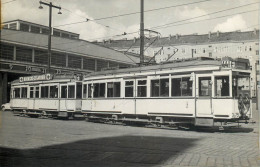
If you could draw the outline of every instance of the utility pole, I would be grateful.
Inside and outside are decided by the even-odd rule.
[[[40,4],[39,9],[43,9],[44,8],[40,5],[44,5],[49,6],[49,28],[48,43],[48,62],[47,73],[50,73],[51,57],[51,43],[52,27],[52,8],[56,8],[59,9],[59,10],[58,14],[62,14],[60,10],[62,9],[61,8],[61,7],[53,5],[52,2],[48,3],[47,3],[40,1],[39,2]]]
[[[140,66],[142,66],[144,62],[144,0],[140,0],[141,4],[140,5],[141,12],[140,23]]]

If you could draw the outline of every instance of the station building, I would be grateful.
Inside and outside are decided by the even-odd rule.
[[[9,96],[10,88],[8,83],[22,76],[41,74],[46,73],[48,61],[48,36],[49,30],[47,26],[37,24],[21,20],[12,20],[14,21],[4,22],[2,26],[0,43],[1,47],[0,56],[0,105],[9,101]],[[127,55],[124,53],[83,40],[79,38],[79,34],[74,33],[57,29],[52,29],[52,37],[51,73],[58,74],[63,73],[78,74],[85,74],[97,71],[99,71],[111,68],[127,68],[135,65],[140,61],[138,56],[134,54]]]
[[[259,30],[255,29],[254,31],[240,32],[242,31],[226,32],[209,32],[208,34],[204,34],[198,35],[199,34],[183,35],[178,34],[174,35],[169,35],[168,37],[154,38],[145,38],[145,48],[147,48],[144,53],[145,55],[150,57],[150,58],[154,57],[154,60],[158,63],[169,61],[181,61],[187,59],[199,57],[209,57],[214,58],[221,59],[225,57],[238,58],[244,58],[249,59],[252,70],[251,79],[251,83],[252,96],[256,96],[256,79],[259,83],[260,80],[259,75]],[[112,48],[119,51],[123,51],[127,50],[130,52],[138,54],[140,53],[140,40],[137,38],[130,40],[125,39],[119,40],[109,40],[101,42],[95,42],[100,45]]]

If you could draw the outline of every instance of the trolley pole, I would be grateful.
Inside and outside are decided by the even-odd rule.
[[[41,5],[44,5],[49,6],[49,28],[48,43],[48,62],[47,73],[50,73],[51,59],[51,43],[52,27],[52,8],[56,8],[60,10],[61,10],[61,7],[53,5],[52,2],[48,3],[47,3],[40,1],[39,0],[40,6],[39,8],[40,9],[44,8]],[[59,10],[58,14],[62,14]]]
[[[141,4],[140,5],[141,14],[140,19],[140,66],[142,66],[144,62],[144,0],[140,0]]]

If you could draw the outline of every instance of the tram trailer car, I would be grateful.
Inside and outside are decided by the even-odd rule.
[[[250,119],[252,115],[250,91],[250,72],[249,61],[245,59],[236,59],[226,58],[219,60],[201,58],[196,60],[177,62],[165,64],[126,69],[106,71],[93,73],[86,75],[83,80],[83,88],[82,111],[85,115],[87,120],[94,121],[107,121],[129,123],[146,123],[158,125],[170,125],[177,126],[183,124],[199,126],[216,126],[222,123],[226,125],[230,122],[236,122]]]
[[[82,116],[81,111],[82,82],[80,77],[72,75],[58,75],[44,74],[42,75],[20,77],[19,80],[16,80],[11,83],[11,102],[10,100],[11,109],[17,114],[27,115],[33,117],[46,116],[50,117],[71,118],[79,116]]]

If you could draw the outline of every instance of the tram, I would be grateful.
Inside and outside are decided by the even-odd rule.
[[[194,59],[157,65],[145,66],[134,68],[95,72],[84,76],[82,83],[83,90],[82,95],[82,112],[89,121],[97,121],[108,122],[106,121],[129,123],[151,123],[157,125],[171,125],[188,124],[198,126],[215,126],[219,123],[227,124],[233,122],[251,119],[252,113],[250,91],[250,71],[249,61],[245,59],[236,59],[224,58],[221,60],[217,60],[206,58]]]
[[[58,75],[45,74],[41,75],[29,76],[24,77],[20,77],[19,80],[16,80],[11,83],[11,98],[10,105],[12,110],[17,114],[27,115],[33,117],[46,116],[50,117],[71,118],[76,117],[81,115],[81,103],[82,83],[81,81],[82,77],[71,75]]]

